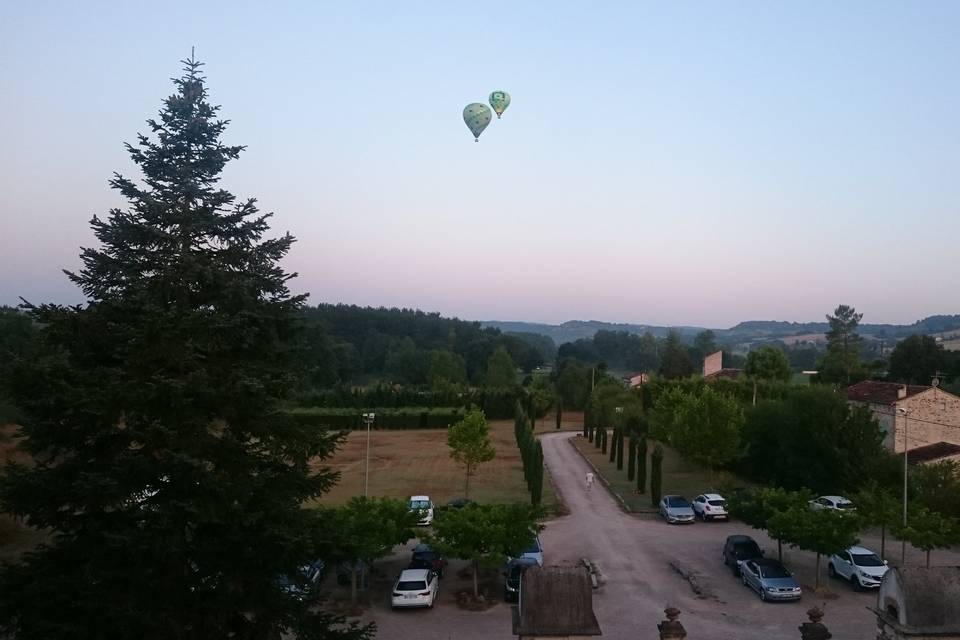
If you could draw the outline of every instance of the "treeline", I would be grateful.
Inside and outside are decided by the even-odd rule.
[[[515,405],[515,437],[521,456],[524,475],[531,497],[531,504],[536,505],[541,504],[542,498],[544,475],[544,462],[542,444],[534,435],[532,422],[520,402]]]
[[[518,368],[529,372],[547,361],[545,345],[538,337],[503,334],[495,328],[484,328],[478,323],[411,309],[375,308],[338,304],[323,304],[301,310],[305,325],[305,355],[311,384],[317,387],[329,387],[339,383],[363,383],[376,380],[401,384],[439,386],[453,384],[488,384],[488,362],[498,348],[503,348]]]

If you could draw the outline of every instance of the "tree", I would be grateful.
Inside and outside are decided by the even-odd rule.
[[[556,373],[556,385],[558,396],[565,406],[574,410],[584,408],[591,392],[591,370],[576,360],[567,359],[558,362]]]
[[[931,379],[936,376],[938,372],[946,368],[946,357],[943,349],[933,337],[925,335],[911,335],[897,344],[890,355],[889,369],[887,379],[894,381],[911,384],[930,384]]]
[[[651,505],[655,507],[659,505],[662,492],[662,473],[663,449],[661,445],[657,444],[654,448],[651,458],[651,468],[650,491]]]
[[[450,456],[459,463],[465,466],[466,473],[465,482],[465,497],[469,497],[470,476],[474,473],[476,465],[492,460],[496,453],[489,436],[489,428],[484,413],[480,410],[473,409],[461,421],[449,427],[447,435],[447,442],[450,449]]]
[[[349,562],[351,567],[351,603],[357,604],[357,573],[359,565],[364,564],[368,567],[376,560],[390,554],[396,545],[404,544],[416,535],[414,531],[419,515],[409,509],[407,504],[400,500],[388,498],[370,498],[361,496],[352,498],[346,505],[335,509],[322,510],[324,525],[321,536],[327,559]]]
[[[933,549],[950,547],[960,542],[960,523],[954,518],[948,517],[921,506],[915,506],[909,509],[907,526],[905,527],[900,523],[894,529],[894,533],[899,539],[907,541],[914,547],[926,551],[926,566],[930,567],[930,554]]]
[[[429,352],[427,376],[428,383],[434,388],[452,385],[464,385],[467,381],[466,367],[463,358],[455,353],[445,350],[434,349]]]
[[[786,354],[780,349],[768,345],[752,350],[748,353],[744,370],[745,375],[755,380],[788,382],[792,376],[792,370]]]
[[[711,483],[715,467],[727,464],[739,457],[741,453],[741,431],[744,420],[743,412],[738,402],[731,397],[715,391],[712,387],[706,386],[698,394],[686,393],[680,406],[676,428],[670,436],[669,443],[683,455],[693,461],[710,469]]]
[[[557,394],[555,402],[555,426],[556,430],[560,430],[562,425],[563,402],[561,397]]]
[[[433,533],[425,538],[429,543],[448,556],[470,561],[472,565],[474,597],[479,597],[478,574],[480,566],[497,566],[503,564],[510,557],[517,557],[530,543],[541,528],[539,524],[542,514],[538,507],[519,504],[497,505],[482,505],[474,504],[461,509],[446,511],[438,515],[433,524]]]
[[[635,477],[636,471],[637,440],[637,436],[632,433],[631,434],[628,441],[627,466],[628,481],[633,481]]]
[[[517,368],[508,351],[502,346],[498,346],[491,355],[487,362],[486,373],[484,381],[487,386],[492,387],[499,387],[503,388],[516,386]]]
[[[536,440],[534,446],[533,462],[534,466],[532,480],[530,487],[531,497],[531,504],[536,505],[540,505],[542,501],[543,484],[544,476],[544,464],[542,446],[540,441]]]
[[[50,532],[47,542],[1,570],[0,635],[22,638],[56,637],[197,638],[367,638],[372,629],[343,624],[345,619],[309,609],[283,588],[277,578],[318,557],[316,513],[302,506],[331,488],[337,476],[315,464],[333,452],[339,436],[293,422],[281,408],[300,383],[298,309],[305,298],[289,294],[290,275],[278,265],[294,241],[290,234],[267,240],[269,214],[260,214],[253,199],[241,201],[217,185],[224,166],[244,149],[221,142],[227,124],[209,102],[199,63],[191,58],[149,131],[126,149],[143,174],[142,184],[116,173],[110,184],[129,204],[90,222],[100,246],[81,251],[82,270],[67,275],[87,296],[85,307],[30,306],[33,319],[44,326],[37,356],[19,361],[10,392],[24,413],[22,450],[34,457],[32,465],[8,464],[0,482],[1,509]]]
[[[610,444],[610,454],[609,460],[611,463],[615,462],[617,453],[617,447],[619,440],[619,427],[615,427],[612,434],[612,440]]]
[[[701,362],[707,356],[714,353],[718,350],[715,333],[708,329],[697,333],[693,340],[693,344],[690,350],[690,358],[695,362]]]
[[[648,442],[646,436],[642,435],[638,443],[637,458],[638,467],[637,472],[637,489],[640,494],[645,493],[646,488],[647,470],[647,464]]]
[[[537,416],[542,416],[546,414],[550,407],[554,405],[556,397],[554,386],[547,375],[534,375],[527,389],[530,395],[531,413],[531,419],[535,427],[535,423]]]
[[[782,539],[789,542],[792,546],[816,553],[815,576],[815,589],[819,589],[821,574],[820,566],[821,554],[833,555],[859,543],[857,535],[860,523],[856,516],[830,509],[814,510],[807,505],[799,505],[776,513],[767,521],[768,529],[778,540]]]
[[[858,314],[852,306],[840,305],[834,311],[834,316],[826,315],[830,328],[826,335],[827,341],[827,351],[819,367],[819,377],[821,381],[848,384],[855,382],[854,378],[862,374],[862,367],[860,357],[860,349],[861,339],[856,331],[863,314]]]
[[[625,436],[623,427],[617,428],[617,441],[616,445],[617,449],[616,462],[618,471],[623,469],[624,453],[624,444]]]
[[[911,485],[913,496],[912,501],[916,504],[946,516],[953,516],[960,513],[960,463],[946,460],[935,463],[918,465],[911,470]]]
[[[778,541],[778,559],[782,562],[782,544],[785,540],[789,542],[789,529],[784,530],[770,524],[773,517],[780,513],[795,509],[809,509],[809,501],[813,496],[807,491],[791,492],[778,487],[766,487],[761,489],[744,490],[728,495],[728,510],[732,516],[757,529],[766,529],[771,536]]]
[[[854,498],[858,514],[865,524],[881,527],[881,557],[886,558],[885,552],[886,532],[888,528],[895,527],[900,520],[901,502],[899,498],[882,485],[875,479],[871,479],[860,491],[856,493]]]
[[[661,376],[670,379],[676,379],[688,377],[695,372],[687,351],[683,344],[679,333],[675,330],[670,330],[663,346],[659,372]]]

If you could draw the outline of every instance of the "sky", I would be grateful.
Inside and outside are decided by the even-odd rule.
[[[908,323],[934,313],[960,313],[960,106],[959,2],[786,2],[222,2],[0,2],[0,304],[84,301],[60,270],[78,268],[80,247],[96,245],[88,220],[125,204],[106,184],[114,172],[139,177],[124,148],[156,113],[192,47],[204,63],[211,99],[231,121],[224,142],[248,147],[224,172],[223,186],[273,212],[273,233],[290,232],[299,239],[283,265],[299,274],[292,288],[310,293],[310,301],[412,307],[468,318],[552,322],[581,319],[723,328],[747,319],[820,320],[840,303],[854,305],[867,322]],[[511,107],[474,142],[462,120],[462,108],[498,89],[511,93]]]

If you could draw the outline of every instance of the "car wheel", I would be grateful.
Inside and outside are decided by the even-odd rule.
[[[740,576],[742,576],[742,573],[738,564],[734,563],[731,568],[732,572],[735,577]]]
[[[855,574],[852,574],[850,578],[851,585],[854,591],[859,591],[863,588],[859,580]]]
[[[745,575],[741,572],[740,571],[740,575],[743,586],[747,587],[749,586]]]
[[[765,602],[767,600],[765,591],[762,587],[759,592],[759,596],[761,600]]]
[[[837,575],[834,565],[831,563],[832,564],[828,564],[828,576],[832,579],[836,579]]]

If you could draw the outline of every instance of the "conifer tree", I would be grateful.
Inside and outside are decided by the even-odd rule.
[[[654,448],[651,458],[651,468],[650,491],[651,505],[657,507],[662,496],[662,471],[663,449],[658,443]]]
[[[47,305],[29,308],[43,328],[39,355],[17,363],[11,392],[24,412],[22,449],[33,457],[30,465],[8,464],[0,486],[2,509],[50,532],[48,541],[0,572],[0,635],[21,638],[318,638],[368,638],[373,628],[344,625],[344,619],[310,609],[280,579],[301,580],[298,567],[325,554],[318,513],[302,506],[331,488],[337,476],[314,465],[334,450],[338,438],[314,427],[300,426],[285,417],[281,404],[300,383],[298,311],[304,298],[288,291],[289,275],[278,264],[295,240],[289,234],[267,240],[269,214],[259,213],[254,199],[240,200],[217,185],[224,166],[244,149],[221,141],[227,124],[209,102],[199,63],[191,57],[156,120],[148,120],[149,131],[126,149],[143,174],[141,182],[116,174],[110,184],[128,203],[90,222],[100,247],[82,249],[82,270],[66,275],[85,293],[87,304],[74,307]]]
[[[646,489],[647,475],[647,459],[648,445],[646,436],[642,435],[638,444],[637,455],[637,489],[640,494],[645,493]]]

